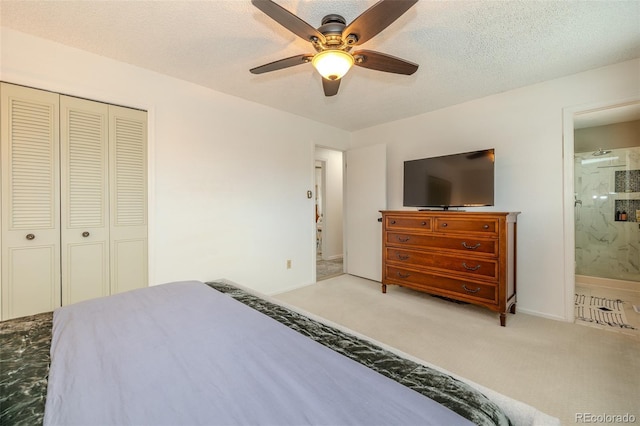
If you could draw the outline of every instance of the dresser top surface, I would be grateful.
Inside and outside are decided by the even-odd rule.
[[[408,215],[440,216],[468,216],[472,217],[491,216],[508,216],[515,217],[522,212],[474,212],[455,210],[384,210],[380,210],[381,214]]]

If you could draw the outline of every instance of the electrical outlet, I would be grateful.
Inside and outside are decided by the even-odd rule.
[[[292,267],[292,262],[291,260],[287,260],[286,263],[286,267],[287,269],[291,269]]]

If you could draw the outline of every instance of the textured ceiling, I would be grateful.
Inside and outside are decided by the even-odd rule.
[[[195,83],[206,87],[348,130],[355,130],[415,115],[519,87],[635,58],[640,57],[640,1],[420,1],[384,31],[362,45],[363,49],[379,51],[420,64],[419,70],[412,76],[397,75],[355,67],[344,77],[338,95],[328,98],[323,95],[321,79],[310,63],[261,75],[250,74],[248,69],[276,60],[303,53],[314,53],[311,45],[274,22],[246,0],[178,1],[13,1],[1,0],[1,25]],[[342,14],[348,23],[376,2],[372,0],[275,0],[279,4],[317,28],[323,16],[332,13]]]

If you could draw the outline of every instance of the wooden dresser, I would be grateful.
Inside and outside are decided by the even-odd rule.
[[[382,211],[383,235],[382,292],[386,294],[386,286],[393,284],[486,307],[500,314],[500,324],[505,327],[507,310],[515,315],[516,299],[516,224],[517,212],[406,211]]]

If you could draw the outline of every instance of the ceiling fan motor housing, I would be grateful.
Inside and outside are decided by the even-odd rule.
[[[346,25],[346,20],[341,15],[335,14],[331,14],[327,15],[322,19],[321,24],[323,25],[331,23],[341,23],[343,26]]]
[[[336,14],[330,14],[325,16],[322,20],[322,24],[317,30],[325,36],[327,46],[334,46],[343,44],[342,33],[346,26],[346,22],[344,18],[340,15]]]

